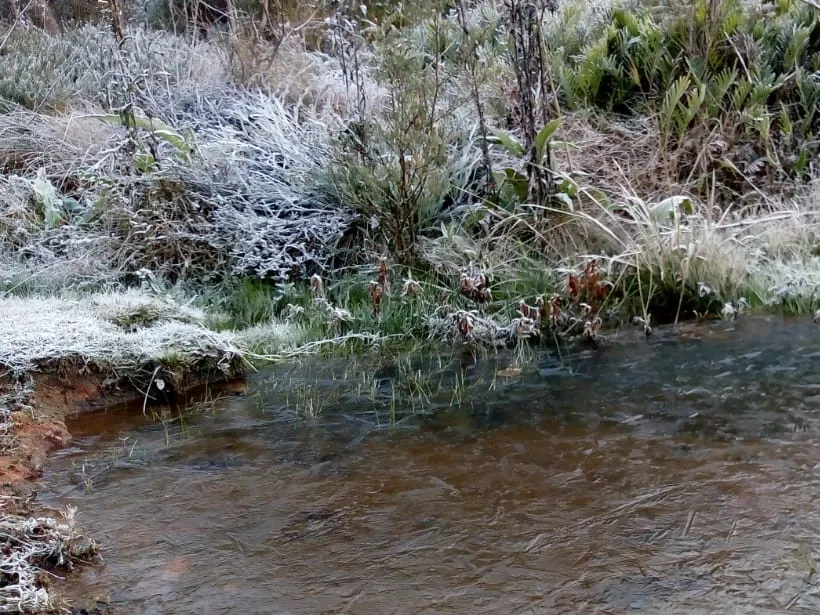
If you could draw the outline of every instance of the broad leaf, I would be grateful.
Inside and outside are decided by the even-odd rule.
[[[486,138],[489,143],[501,146],[507,153],[519,159],[525,157],[525,149],[517,139],[511,133],[497,129],[493,129],[491,134]]]
[[[543,160],[550,137],[555,133],[560,124],[560,119],[555,119],[546,124],[537,134],[535,138],[536,151],[539,161]]]
[[[649,207],[651,217],[656,224],[664,225],[674,220],[682,213],[690,215],[694,212],[694,207],[691,199],[685,196],[678,195],[669,197]]]
[[[63,222],[63,217],[61,211],[61,200],[55,187],[46,176],[44,169],[38,169],[36,178],[32,184],[32,188],[34,192],[35,198],[42,206],[43,210],[43,219],[46,228],[54,228]]]
[[[527,177],[513,168],[504,168],[505,178],[504,183],[512,187],[520,202],[526,201],[528,194],[529,185]]]

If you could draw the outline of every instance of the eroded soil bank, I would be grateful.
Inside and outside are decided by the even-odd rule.
[[[34,482],[41,477],[44,462],[50,453],[67,445],[71,438],[65,423],[66,417],[84,412],[133,406],[135,413],[159,403],[183,406],[213,388],[220,390],[241,389],[243,380],[239,378],[228,379],[222,374],[210,373],[188,374],[175,385],[175,390],[165,395],[155,390],[146,395],[135,389],[111,389],[110,378],[101,375],[61,376],[56,373],[41,373],[33,376],[25,386],[28,390],[21,393],[17,406],[10,414],[11,427],[6,436],[8,444],[0,456],[0,494],[26,497],[34,487]],[[0,381],[0,392],[11,392],[15,387],[8,376]]]
[[[66,418],[86,412],[118,408],[137,414],[160,403],[172,406],[184,406],[205,395],[239,390],[243,387],[241,378],[227,378],[223,372],[213,370],[178,375],[166,384],[157,375],[162,371],[155,368],[152,385],[140,387],[136,384],[140,379],[116,378],[115,374],[79,373],[74,369],[13,376],[12,370],[4,369],[0,378],[0,400],[4,407],[4,427],[0,452],[0,503],[3,561],[0,579],[0,604],[2,612],[46,613],[65,612],[71,606],[61,598],[60,586],[53,584],[52,571],[60,577],[75,570],[77,564],[98,564],[97,547],[92,537],[84,535],[80,524],[75,523],[75,508],[46,508],[36,501],[37,484],[48,456],[69,444],[72,437],[66,426]],[[101,602],[91,611],[80,609],[71,612],[111,613],[109,607]],[[157,388],[156,381],[163,382],[162,390]]]

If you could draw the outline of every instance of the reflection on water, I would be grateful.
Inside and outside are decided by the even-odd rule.
[[[251,394],[196,408],[182,421],[155,423],[124,414],[81,417],[69,428],[78,436],[73,447],[54,460],[44,482],[44,502],[78,505],[85,527],[104,544],[105,567],[85,571],[69,590],[82,597],[107,595],[127,613],[354,613],[358,614],[487,613],[816,613],[820,607],[820,590],[815,569],[820,525],[817,409],[820,393],[816,346],[820,330],[791,322],[752,320],[663,332],[648,343],[627,337],[600,352],[572,356],[534,355],[515,378],[496,375],[513,361],[512,355],[471,360],[419,357],[358,369],[351,362],[317,361],[278,367],[251,382]],[[314,418],[298,417],[296,409],[313,408]]]

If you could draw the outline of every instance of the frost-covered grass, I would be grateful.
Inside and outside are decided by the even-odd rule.
[[[149,297],[139,300],[133,292],[124,298],[108,295],[92,296],[77,300],[59,298],[11,297],[0,300],[0,362],[5,368],[20,372],[45,368],[50,364],[70,360],[116,373],[132,371],[149,362],[170,362],[195,365],[206,360],[216,367],[223,367],[228,374],[242,354],[229,335],[212,332],[194,321],[196,314],[185,308],[175,307]]]
[[[206,44],[198,45],[167,32],[136,28],[129,30],[124,55],[116,54],[117,46],[108,28],[90,24],[80,27],[69,27],[61,36],[52,36],[40,30],[17,28],[6,41],[0,59],[0,97],[4,102],[23,106],[32,110],[59,111],[81,108],[105,108],[112,103],[114,78],[126,71],[133,76],[140,75],[140,88],[149,96],[158,96],[172,87],[181,91],[224,84],[228,70],[228,61],[222,48]]]
[[[100,114],[81,114],[59,119],[23,111],[0,120],[0,159],[12,173],[0,180],[0,239],[6,246],[6,285],[75,274],[75,283],[115,281],[144,267],[159,275],[198,277],[246,273],[283,279],[292,271],[309,264],[323,266],[354,215],[317,186],[318,174],[328,158],[332,127],[323,118],[305,119],[298,108],[288,108],[281,100],[247,93],[222,91],[216,96],[187,102],[195,108],[179,116],[179,126],[196,130],[194,157],[176,157],[173,149],[154,173],[140,178],[119,173],[121,132],[100,120]],[[86,148],[68,133],[76,123],[103,136]]]
[[[612,277],[629,306],[628,313],[643,315],[648,312],[663,320],[678,320],[721,314],[725,308],[732,316],[738,307],[801,314],[813,313],[820,285],[820,203],[816,187],[797,199],[772,205],[765,210],[751,215],[738,212],[724,212],[683,196],[652,203],[633,197],[625,200],[625,208],[616,215],[603,209],[594,216],[587,213],[577,214],[578,221],[595,226],[605,238],[605,250],[584,255],[579,258],[597,258],[609,271],[616,272]]]
[[[0,496],[0,546],[4,552],[0,565],[0,613],[52,613],[61,612],[59,603],[43,582],[43,570],[50,568],[69,571],[78,563],[91,561],[97,554],[97,545],[83,535],[76,522],[76,509],[69,507],[61,520],[45,517],[35,517],[10,514],[3,509],[13,503],[11,498]]]
[[[580,276],[592,257],[613,289],[604,308],[624,321],[654,313],[655,320],[720,312],[726,304],[801,312],[812,311],[817,280],[817,195],[776,168],[778,153],[730,173],[733,158],[717,166],[735,181],[730,188],[715,180],[707,191],[689,174],[674,174],[678,160],[697,165],[717,164],[732,125],[727,120],[707,139],[695,129],[672,153],[656,112],[612,113],[583,92],[612,66],[595,60],[606,46],[586,44],[620,34],[609,2],[563,4],[545,23],[558,121],[551,161],[564,198],[544,205],[516,195],[525,166],[519,149],[493,143],[486,151],[497,178],[497,194],[485,188],[480,124],[471,87],[481,94],[487,127],[518,140],[515,74],[502,3],[471,3],[465,16],[468,41],[453,12],[437,18],[416,15],[401,27],[341,32],[339,19],[311,25],[313,35],[325,28],[323,43],[312,47],[294,31],[275,52],[240,28],[231,36],[213,33],[206,42],[131,26],[121,54],[104,25],[70,28],[58,38],[33,30],[12,32],[0,56],[0,97],[11,111],[0,118],[0,290],[12,297],[64,296],[65,289],[83,294],[71,299],[105,327],[129,328],[129,340],[161,354],[164,341],[208,325],[217,331],[242,330],[236,337],[258,355],[272,356],[320,338],[453,337],[441,295],[459,296],[460,276],[473,268],[486,275],[493,300],[481,305],[463,301],[455,307],[488,330],[507,331],[519,317],[520,306],[558,293],[568,299],[570,274]],[[396,279],[413,275],[422,288],[418,301],[407,303],[393,287],[376,315],[370,293],[382,256]],[[174,317],[155,299],[178,287],[197,299]],[[155,303],[134,310],[124,290],[151,279]],[[631,28],[651,33],[664,26],[648,15],[621,18]],[[653,217],[652,204],[680,202],[687,202],[674,219]],[[318,305],[307,288],[313,273],[324,279],[330,297]],[[105,317],[88,293],[116,292]],[[124,104],[136,109],[138,128],[128,130],[118,112]],[[693,142],[708,143],[709,160],[690,157]],[[470,69],[462,51],[475,41],[478,62]],[[778,16],[779,22],[811,19],[795,9]],[[782,119],[756,107],[775,133]],[[669,114],[679,113],[696,92],[692,89]],[[753,152],[739,136],[731,151]],[[37,72],[21,79],[36,54]],[[616,59],[630,58],[628,44]],[[747,10],[727,2],[726,11]]]
[[[264,65],[272,80],[277,72],[284,78],[268,92],[248,89],[231,80],[228,53],[222,43],[191,43],[167,33],[132,30],[122,53],[117,53],[108,29],[89,25],[55,38],[36,31],[14,32],[0,56],[9,73],[22,71],[38,46],[45,46],[38,60],[48,64],[43,81],[14,78],[0,93],[12,112],[0,116],[0,165],[6,173],[0,182],[0,241],[3,247],[5,285],[50,286],[54,277],[63,277],[62,285],[123,283],[122,277],[145,267],[159,276],[203,279],[241,273],[283,279],[305,267],[323,267],[355,216],[320,179],[331,159],[332,140],[342,131],[350,96],[343,85],[338,62],[320,53],[298,52],[284,45],[279,61]],[[127,130],[115,109],[132,104],[142,122],[138,135]],[[70,91],[60,87],[64,72]],[[83,57],[73,62],[76,47]]]

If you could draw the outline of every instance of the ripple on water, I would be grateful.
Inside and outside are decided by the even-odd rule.
[[[513,358],[502,356],[477,361],[466,373],[429,357],[412,357],[414,369],[445,386],[427,401],[439,410],[410,416],[401,430],[384,429],[392,387],[407,385],[397,365],[378,366],[375,398],[359,385],[374,373],[356,374],[349,362],[318,362],[278,368],[259,378],[255,396],[216,402],[211,409],[152,430],[131,418],[81,419],[70,427],[79,437],[74,448],[54,459],[46,476],[47,501],[79,506],[84,524],[104,544],[105,568],[85,571],[68,591],[80,597],[108,595],[128,613],[373,613],[653,613],[677,614],[819,612],[820,592],[814,569],[818,546],[818,441],[816,364],[806,349],[816,347],[818,330],[781,320],[749,320],[731,325],[691,326],[646,342],[624,336],[619,344],[584,357],[535,356],[514,379],[496,377]],[[317,388],[307,393],[329,401],[318,419],[295,419],[291,385],[305,395],[305,383]]]

